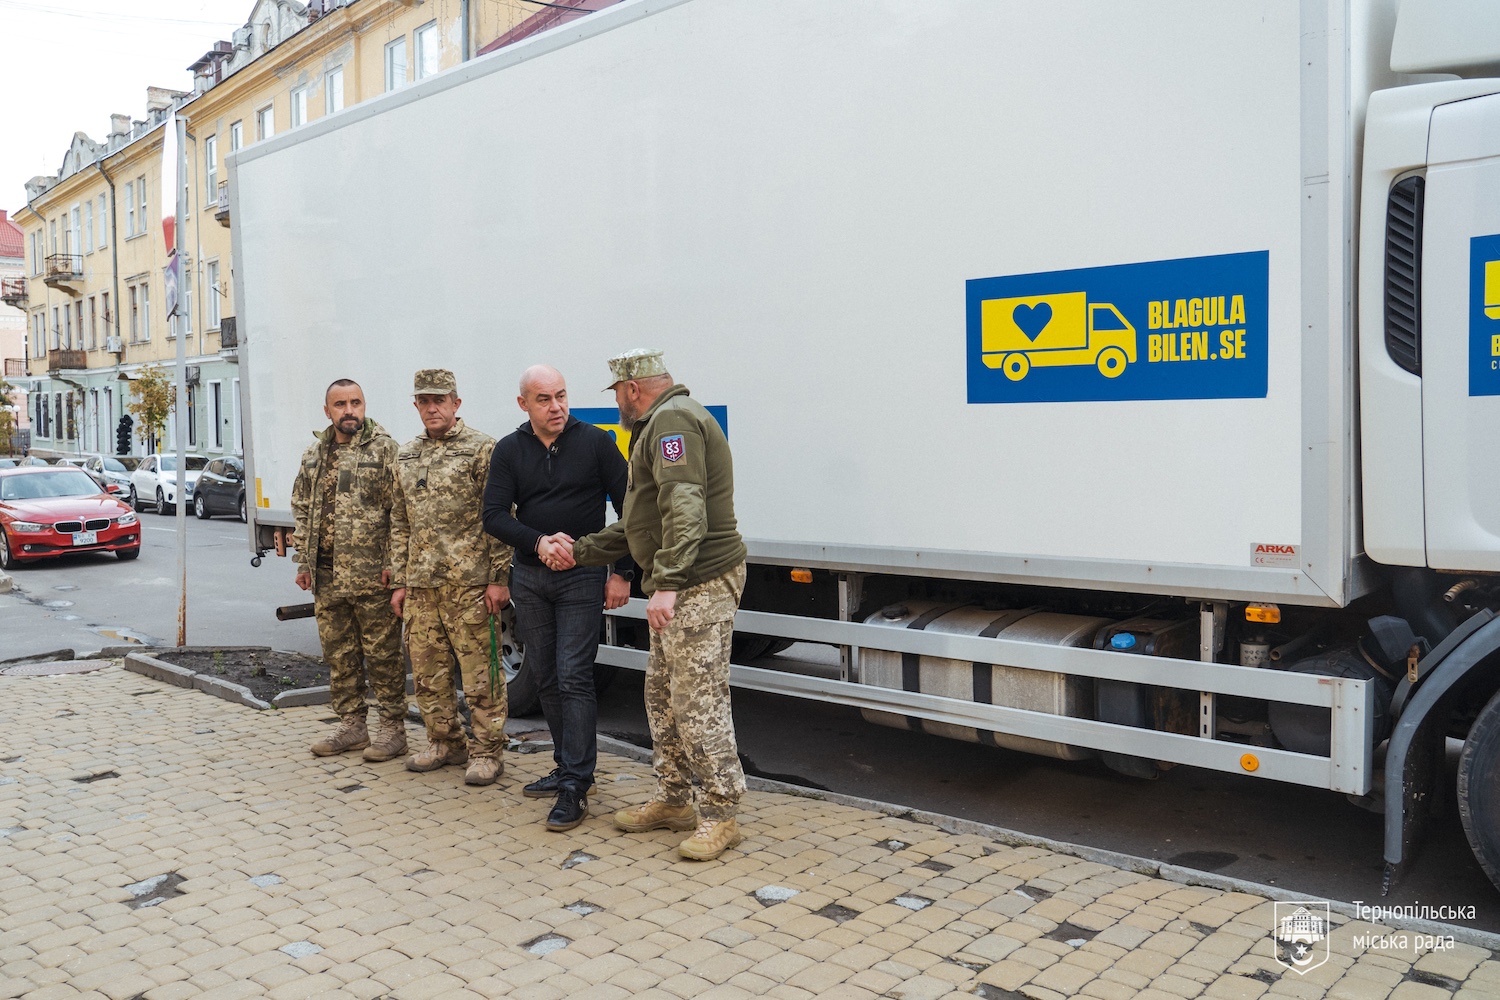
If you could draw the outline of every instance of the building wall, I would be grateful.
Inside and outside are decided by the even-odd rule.
[[[339,7],[326,0],[299,17],[274,0],[257,0],[234,40],[194,64],[198,89],[194,95],[176,95],[177,114],[186,120],[186,213],[180,224],[192,290],[187,362],[200,372],[193,408],[192,450],[206,454],[233,453],[243,445],[239,425],[237,349],[223,343],[224,320],[235,316],[231,232],[227,198],[220,200],[237,124],[242,147],[261,140],[264,120],[277,135],[337,110],[331,74],[341,70],[343,108],[462,62],[461,0],[352,0]],[[78,133],[57,179],[45,178],[16,220],[26,232],[28,302],[34,447],[43,452],[114,451],[115,427],[129,398],[129,378],[146,365],[173,365],[177,346],[166,323],[163,272],[168,260],[160,230],[161,123],[151,122],[126,136],[126,121],[101,145]],[[83,257],[83,279],[62,289],[47,285],[42,275],[56,225],[57,252],[62,252],[74,205],[85,223],[84,204],[94,205],[94,231],[74,244]],[[506,0],[470,0],[470,55],[535,16],[527,5]],[[60,348],[83,350],[86,362],[82,369],[61,369],[47,353]],[[393,43],[405,44],[405,68],[388,80],[387,57]],[[105,198],[106,247],[99,248],[99,197]],[[140,179],[145,178],[146,223],[140,221]],[[107,350],[108,336],[120,336],[119,353]],[[106,294],[111,308],[107,331],[101,305]],[[141,454],[148,445],[136,435],[130,449]],[[39,260],[33,260],[34,235],[43,240]],[[35,333],[38,316],[47,330],[43,339]],[[83,309],[83,332],[77,328],[80,303]],[[62,307],[71,308],[71,323],[63,318]],[[170,426],[164,448],[176,437]]]

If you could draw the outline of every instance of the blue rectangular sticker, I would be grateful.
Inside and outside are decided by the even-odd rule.
[[[986,403],[1235,398],[1264,398],[1268,388],[1268,251],[968,280],[967,285],[967,349],[968,403]]]
[[[1500,395],[1500,234],[1471,238],[1469,396]]]
[[[598,407],[596,408],[571,408],[570,414],[583,422],[589,423],[606,430],[615,441],[622,454],[629,458],[630,434],[629,428],[623,428],[620,424],[619,411],[613,407]],[[715,405],[704,407],[720,426],[727,438],[728,434],[727,406]]]

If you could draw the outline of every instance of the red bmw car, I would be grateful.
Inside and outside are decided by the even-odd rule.
[[[121,561],[139,556],[141,533],[136,514],[126,503],[114,497],[96,480],[81,468],[66,466],[0,468],[0,569],[10,569],[27,562],[74,552],[114,552]]]

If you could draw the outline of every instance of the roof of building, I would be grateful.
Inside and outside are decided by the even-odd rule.
[[[9,220],[7,211],[0,208],[0,257],[20,258],[24,256],[24,231],[18,226]]]

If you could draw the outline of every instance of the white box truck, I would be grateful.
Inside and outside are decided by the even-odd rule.
[[[1324,788],[1385,810],[1387,881],[1415,851],[1449,734],[1466,739],[1456,795],[1482,866],[1500,877],[1500,471],[1500,21],[1495,4],[1456,0],[1270,0],[1023,3],[1019,0],[632,0],[237,152],[229,164],[256,558],[285,541],[292,481],[327,382],[352,376],[398,439],[421,429],[406,401],[415,368],[454,369],[468,422],[498,437],[519,422],[514,385],[523,366],[547,360],[569,375],[580,418],[612,427],[603,358],[635,346],[663,347],[671,369],[725,423],[736,461],[737,509],[752,559],[733,682],[743,686],[858,706],[872,720],[1066,758],[1093,757],[1139,778],[1178,763]],[[640,600],[612,618],[601,663],[643,668]],[[837,677],[783,669],[762,654],[798,640],[840,647]]]

